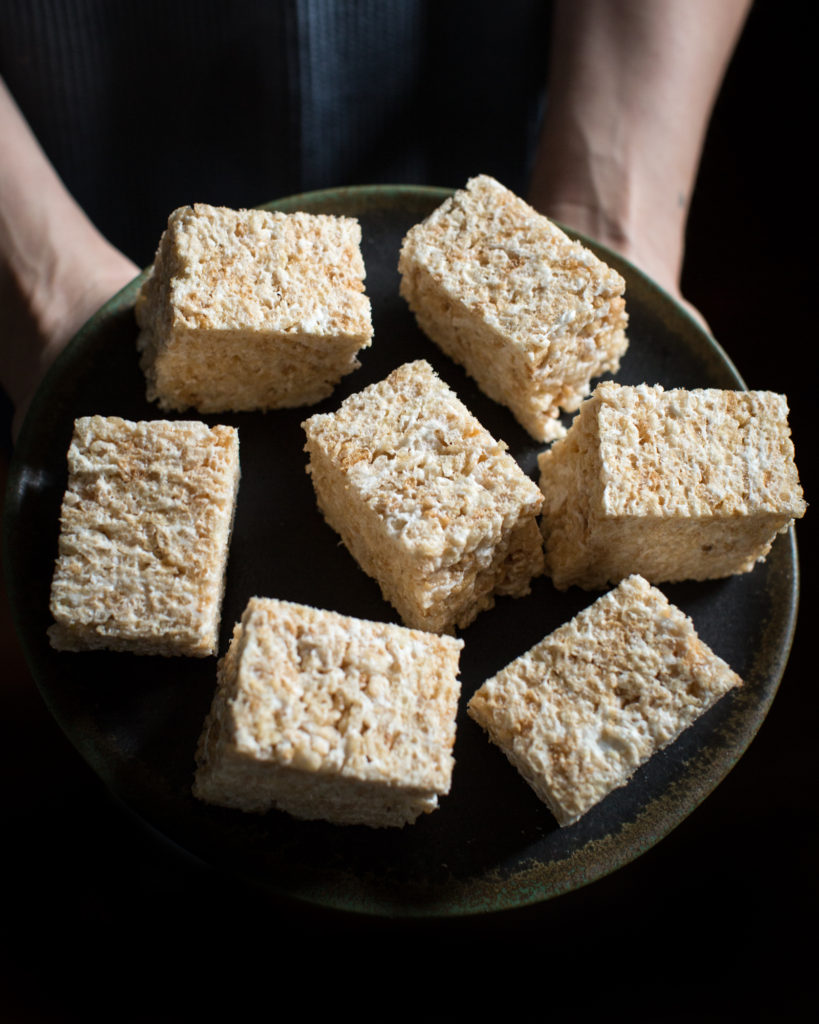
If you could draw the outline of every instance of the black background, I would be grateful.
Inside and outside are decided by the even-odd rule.
[[[812,508],[797,530],[802,566],[802,603],[794,650],[772,710],[751,748],[721,786],[669,837],[626,868],[583,889],[534,908],[481,918],[423,922],[372,920],[294,906],[219,874],[150,833],[113,801],[50,719],[5,627],[0,741],[4,859],[0,972],[0,1021],[118,1020],[145,1021],[185,1020],[222,1009],[312,1016],[325,1009],[372,1015],[413,1012],[429,1016],[489,1012],[545,1016],[568,1011],[581,1019],[604,1012],[641,1021],[801,1020],[815,1003],[813,936],[816,911],[815,682],[812,674],[815,533]],[[749,386],[787,393],[798,463],[808,502],[816,492],[812,432],[815,380],[815,329],[809,319],[816,268],[812,120],[814,94],[808,8],[765,1],[755,4],[717,104],[692,211],[683,291],[703,313]]]

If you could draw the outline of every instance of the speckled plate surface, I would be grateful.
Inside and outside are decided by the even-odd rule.
[[[628,863],[665,836],[710,793],[741,756],[767,713],[787,661],[798,601],[798,563],[793,532],[778,538],[768,559],[751,573],[726,580],[662,586],[669,599],[691,616],[701,636],[746,682],[574,826],[560,830],[549,812],[465,713],[465,702],[482,681],[594,600],[594,594],[555,591],[548,579],[539,579],[527,599],[502,599],[463,633],[462,694],[452,791],[437,812],[400,831],[299,822],[277,812],[259,817],[202,805],[190,795],[196,742],[215,687],[216,660],[161,659],[106,652],[56,653],[47,644],[49,584],[57,546],[59,505],[66,481],[65,457],[75,416],[97,414],[139,419],[164,418],[147,400],[135,349],[134,302],[141,278],[112,299],[78,334],[44,380],[23,427],[11,469],[3,533],[7,579],[17,625],[32,672],[51,711],[78,750],[116,795],[167,837],[204,859],[276,891],[329,907],[385,915],[456,915],[512,908],[545,900],[590,882]],[[361,572],[318,513],[306,472],[301,425],[306,409],[203,417],[240,428],[242,475],[223,612],[221,652],[250,595],[276,596],[367,618],[396,621],[374,582]],[[345,397],[410,359],[426,357],[493,434],[504,439],[526,472],[535,477],[538,445],[421,334],[398,292],[397,257],[402,236],[450,193],[441,189],[377,186],[311,193],[273,203],[270,208],[346,214],[360,218],[375,330],[373,346],[362,355],[362,366],[313,411],[333,410]],[[626,276],[631,344],[616,379],[628,383],[737,388],[744,385],[727,357],[682,309],[633,268],[608,253],[601,253]]]

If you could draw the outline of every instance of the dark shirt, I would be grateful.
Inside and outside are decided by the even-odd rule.
[[[105,235],[142,266],[150,262],[170,210],[193,201],[242,207],[307,190],[352,184],[413,183],[459,186],[475,173],[490,173],[517,192],[525,192],[546,75],[550,6],[536,0],[230,0],[0,0],[0,71],[48,155],[73,194]]]

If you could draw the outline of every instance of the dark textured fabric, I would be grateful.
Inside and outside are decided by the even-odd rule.
[[[472,174],[490,172],[516,191],[524,190],[546,68],[549,4],[529,0],[347,0],[0,0],[0,72],[70,190],[105,234],[140,264],[150,261],[169,211],[192,200],[245,207],[304,190],[350,184],[402,182],[459,186]]]

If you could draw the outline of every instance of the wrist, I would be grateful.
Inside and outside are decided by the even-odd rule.
[[[674,293],[678,292],[684,249],[685,229],[688,210],[687,184],[622,139],[619,145],[602,150],[579,131],[561,130],[560,145],[544,132],[533,170],[530,191],[531,204],[548,216],[617,252],[644,271],[665,289]],[[568,142],[574,135],[575,143]]]
[[[81,211],[53,210],[50,222],[43,218],[36,233],[29,236],[26,247],[18,246],[0,268],[0,379],[16,410],[15,425],[20,419],[43,376],[53,361],[83,324],[102,304],[136,275],[138,268],[101,236]]]
[[[95,309],[136,273],[137,268],[102,237],[68,192],[32,134],[7,88],[0,78],[0,217],[0,370],[3,386],[16,404],[24,402],[56,354]]]
[[[57,217],[49,232],[47,255],[43,253],[35,270],[31,273],[25,293],[34,325],[49,347],[55,347],[59,351],[98,307],[138,273],[138,268],[98,232],[79,209],[78,216]]]
[[[656,219],[651,219],[647,225],[638,221],[630,221],[620,216],[618,211],[612,214],[593,203],[561,199],[535,205],[550,218],[617,253],[645,273],[670,294],[678,294],[684,249],[684,223],[671,222],[661,226]]]

